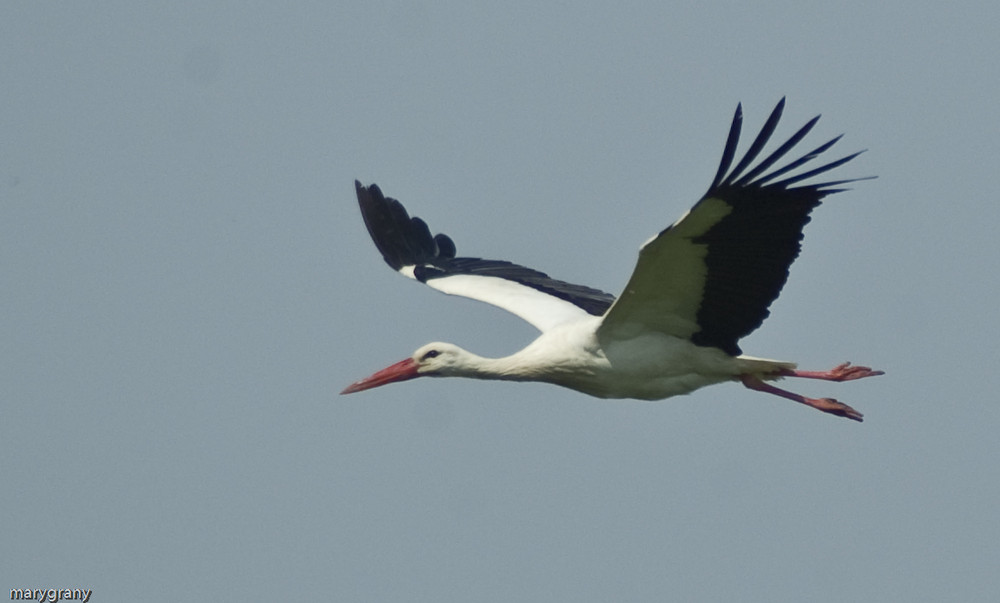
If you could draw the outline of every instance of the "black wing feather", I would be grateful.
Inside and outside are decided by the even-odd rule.
[[[700,329],[691,338],[695,344],[717,347],[733,355],[741,354],[737,341],[760,326],[769,313],[768,308],[778,296],[788,278],[789,268],[800,252],[804,226],[810,221],[810,214],[825,196],[843,190],[833,187],[862,179],[848,179],[791,187],[796,183],[839,167],[859,154],[852,154],[801,174],[775,182],[770,181],[816,158],[839,140],[839,136],[785,166],[766,174],[762,173],[786,155],[814,126],[819,116],[810,121],[756,167],[740,178],[740,172],[750,164],[773,131],[785,102],[781,100],[745,157],[731,173],[725,173],[735,151],[732,129],[737,130],[743,114],[738,106],[723,156],[719,175],[704,198],[722,200],[731,207],[731,212],[693,241],[707,244],[707,274],[697,318]]]
[[[740,135],[742,122],[742,105],[738,104],[736,110],[727,139],[720,165],[711,185],[709,189],[714,189],[721,184],[735,156],[736,151]]]
[[[772,112],[759,133],[742,159],[726,178],[727,180],[732,181],[735,179],[754,161],[768,141],[775,130],[779,121],[785,105],[785,100],[783,97]],[[735,152],[735,144],[733,150]]]
[[[410,216],[400,202],[385,196],[376,184],[366,187],[356,180],[357,198],[368,232],[388,265],[397,271],[407,266],[413,266],[414,277],[421,282],[457,274],[496,277],[516,282],[573,304],[592,315],[601,316],[615,300],[615,296],[596,289],[551,278],[545,273],[509,262],[469,257],[456,257],[456,247],[451,238],[443,234],[431,235],[430,229],[422,219]]]

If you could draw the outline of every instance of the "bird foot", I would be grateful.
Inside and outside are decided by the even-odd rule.
[[[854,420],[859,422],[863,422],[863,415],[851,407],[832,398],[822,398],[818,399],[812,398],[804,398],[803,403],[824,412]]]
[[[793,369],[781,372],[783,376],[809,378],[840,382],[859,379],[867,377],[883,375],[885,371],[875,370],[868,367],[852,365],[850,362],[845,362],[828,371],[805,371]]]
[[[763,381],[758,377],[748,374],[740,375],[740,379],[747,388],[779,396],[811,407],[826,413],[851,419],[859,422],[863,422],[863,415],[851,407],[831,398],[810,398],[778,388]]]

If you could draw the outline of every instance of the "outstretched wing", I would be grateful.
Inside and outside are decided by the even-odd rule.
[[[742,124],[742,106],[737,107],[719,169],[707,193],[684,216],[641,247],[637,265],[623,293],[607,314],[597,334],[605,341],[631,337],[646,331],[657,331],[692,340],[695,344],[720,348],[733,356],[741,353],[737,341],[760,326],[787,279],[789,267],[800,252],[804,226],[824,196],[844,190],[837,187],[859,179],[796,185],[804,180],[837,168],[861,153],[855,153],[795,175],[787,175],[825,152],[839,140],[839,136],[779,168],[770,169],[796,146],[817,123],[819,115],[808,122],[778,148],[750,169],[776,128],[785,104],[782,98],[737,166],[730,171],[736,152]]]
[[[468,257],[456,257],[456,247],[449,236],[442,234],[432,236],[426,223],[418,217],[411,217],[399,201],[384,196],[377,185],[366,187],[356,181],[357,198],[368,232],[388,265],[402,274],[448,294],[463,296],[495,305],[522,318],[540,330],[545,331],[559,324],[591,315],[600,316],[614,303],[614,296],[595,289],[554,279],[544,273],[509,262]]]

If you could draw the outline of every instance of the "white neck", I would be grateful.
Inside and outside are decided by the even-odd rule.
[[[444,375],[481,379],[519,381],[539,381],[562,384],[564,376],[579,375],[589,367],[582,366],[581,360],[585,361],[585,357],[565,357],[559,354],[553,354],[551,348],[531,345],[509,356],[498,358],[486,358],[461,349],[453,366],[440,372]]]

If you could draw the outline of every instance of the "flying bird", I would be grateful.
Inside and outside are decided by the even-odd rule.
[[[442,292],[493,304],[526,320],[542,333],[527,347],[505,358],[485,358],[448,343],[428,343],[409,357],[345,388],[345,394],[424,376],[548,382],[602,398],[664,399],[718,383],[736,380],[752,390],[773,394],[837,416],[862,421],[862,413],[832,398],[810,398],[776,387],[772,381],[792,377],[845,382],[884,373],[847,362],[826,371],[800,371],[795,363],[744,355],[737,342],[760,326],[787,279],[790,266],[800,252],[803,228],[824,196],[843,191],[842,186],[865,178],[803,183],[853,160],[860,151],[803,171],[795,171],[825,153],[840,139],[841,135],[778,167],[817,123],[817,115],[762,160],[753,165],[775,130],[785,106],[781,99],[742,158],[732,167],[741,133],[742,107],[738,104],[717,173],[706,193],[688,212],[641,247],[638,262],[621,296],[551,278],[548,274],[509,262],[457,256],[455,243],[446,234],[433,235],[424,220],[411,216],[397,200],[384,196],[377,185],[354,184],[365,227],[387,264],[398,272]]]

